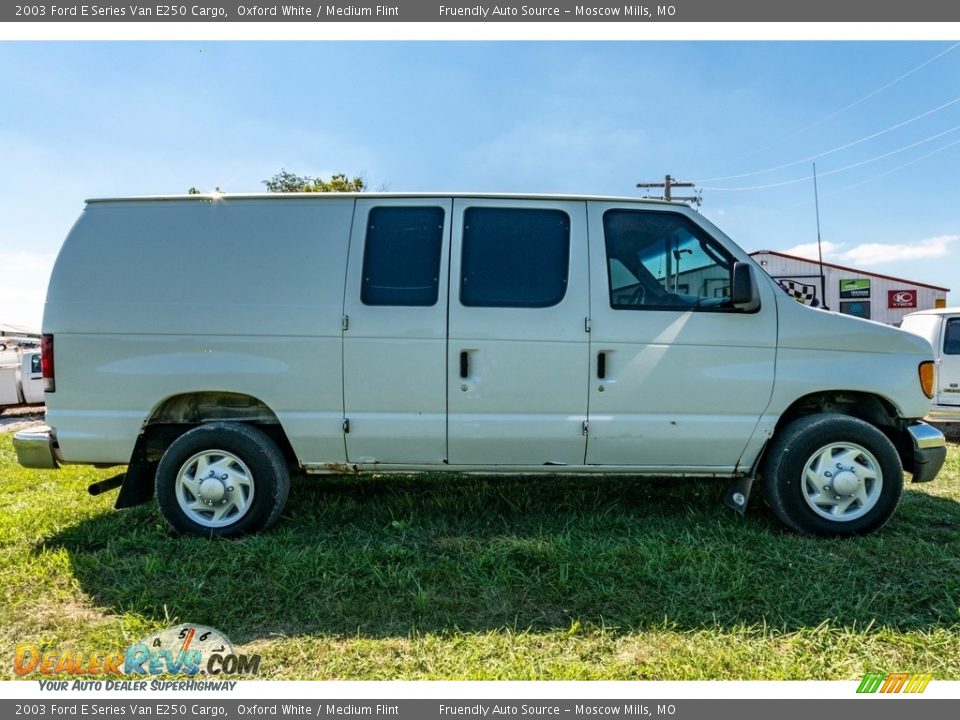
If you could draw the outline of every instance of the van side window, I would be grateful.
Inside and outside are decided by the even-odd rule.
[[[952,318],[947,320],[945,329],[943,353],[946,355],[960,355],[960,318]]]
[[[443,207],[377,207],[369,210],[363,258],[361,300],[364,305],[379,306],[434,306],[438,298],[444,215]]]
[[[564,211],[550,209],[498,208],[476,207],[465,210],[464,219],[460,289],[460,299],[463,306],[543,308],[559,304],[565,296],[568,280],[570,241],[570,218]]]
[[[731,303],[731,279],[734,259],[700,228],[678,213],[628,210],[607,210],[603,219],[607,255],[610,304],[613,309],[666,309],[733,310]]]

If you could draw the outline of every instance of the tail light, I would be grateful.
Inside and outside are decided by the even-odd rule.
[[[41,366],[44,389],[45,392],[55,392],[54,342],[54,336],[51,334],[43,334],[41,338]]]
[[[931,399],[934,397],[935,385],[935,366],[933,362],[929,361],[924,361],[919,366],[919,374],[921,387],[925,395]]]

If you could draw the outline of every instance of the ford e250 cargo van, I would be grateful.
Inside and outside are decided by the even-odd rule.
[[[728,502],[742,511],[756,476],[775,515],[797,532],[843,536],[875,530],[890,518],[900,497],[905,469],[916,483],[934,479],[946,456],[943,434],[918,420],[928,413],[934,385],[932,348],[922,338],[885,326],[802,306],[788,296],[715,226],[683,205],[620,198],[435,194],[256,195],[91,200],[67,238],[52,273],[42,326],[48,429],[18,433],[14,442],[22,465],[54,468],[60,463],[128,464],[127,473],[93,487],[94,492],[121,485],[117,508],[157,499],[161,512],[175,530],[226,537],[266,528],[276,521],[286,502],[291,468],[313,473],[432,471],[713,476],[729,479]]]

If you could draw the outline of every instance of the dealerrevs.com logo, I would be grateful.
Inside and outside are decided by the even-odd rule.
[[[146,689],[143,679],[153,676],[185,676],[191,678],[202,676],[211,680],[222,680],[238,676],[253,676],[259,673],[261,655],[237,653],[228,638],[216,629],[198,625],[184,624],[160,631],[121,651],[58,649],[42,648],[35,644],[19,644],[15,650],[13,668],[15,674],[22,677],[40,675],[57,681],[41,680],[42,689],[98,689],[137,690]]]
[[[869,673],[863,678],[856,693],[923,693],[932,678],[932,674],[888,673]]]

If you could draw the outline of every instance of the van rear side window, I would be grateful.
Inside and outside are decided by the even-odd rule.
[[[433,306],[437,303],[443,238],[444,209],[439,207],[421,207],[400,206],[372,208],[368,216],[363,261],[361,301],[365,306]]]
[[[559,304],[565,295],[568,281],[570,240],[570,218],[564,211],[550,209],[476,207],[467,209],[464,214],[460,299],[463,306],[543,308]]]

